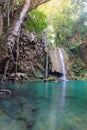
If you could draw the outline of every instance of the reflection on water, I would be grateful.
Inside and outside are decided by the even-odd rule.
[[[61,98],[61,112],[63,113],[64,112],[65,104],[65,100],[66,88],[66,81],[63,81],[62,89]]]
[[[64,82],[66,81],[63,81],[59,82],[45,82],[47,83],[41,82],[34,82],[19,84],[7,85],[6,88],[8,88],[12,91],[13,95],[9,95],[5,97],[4,98],[0,96],[0,130],[87,130],[87,82],[77,81],[70,81]]]
[[[45,85],[45,94],[47,98],[48,96],[48,82],[46,82]]]

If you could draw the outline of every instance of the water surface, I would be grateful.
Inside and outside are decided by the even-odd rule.
[[[87,130],[87,82],[79,81],[68,81],[66,82],[63,81],[59,82],[34,82],[18,84],[7,85],[3,87],[9,88],[14,94],[13,95],[9,95],[6,97],[2,98],[2,96],[0,96],[0,130]]]

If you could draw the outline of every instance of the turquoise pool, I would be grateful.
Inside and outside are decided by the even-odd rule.
[[[14,94],[5,96],[0,96],[0,130],[87,130],[87,82],[79,81],[68,81],[66,82],[62,81],[60,82],[33,82],[27,83],[29,82],[23,83],[9,84],[2,87],[9,88],[12,92]]]

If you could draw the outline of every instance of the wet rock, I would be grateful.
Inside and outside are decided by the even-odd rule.
[[[26,118],[20,117],[18,117],[17,120],[27,121],[26,120]]]
[[[72,96],[65,96],[65,98],[70,99],[76,99],[76,97]]]
[[[20,80],[21,79],[27,79],[27,75],[25,73],[17,72],[16,75],[16,79],[15,77],[15,73],[11,73],[10,75],[10,79]]]
[[[3,113],[2,109],[1,111],[0,109],[0,115],[4,114]]]
[[[36,111],[37,109],[38,111],[38,107],[36,106],[34,107],[32,107],[32,112]]]
[[[11,94],[12,92],[10,90],[6,89],[0,89],[0,92],[5,92],[7,94]]]
[[[57,78],[53,76],[50,76],[48,77],[42,81],[46,82],[51,81],[56,81],[57,79]]]
[[[12,93],[10,90],[6,89],[0,89],[0,98],[6,98],[7,96],[7,99],[9,95],[10,97]]]
[[[36,120],[32,117],[27,120],[27,124],[26,127],[29,128],[33,126],[35,121]]]
[[[27,76],[25,75],[27,74],[18,72],[16,75],[19,77],[20,77],[23,76],[21,77]],[[15,76],[15,73],[13,73],[12,72],[11,77],[14,77]]]
[[[44,78],[44,75],[39,71],[37,71],[34,75],[36,76],[34,77],[40,78]]]

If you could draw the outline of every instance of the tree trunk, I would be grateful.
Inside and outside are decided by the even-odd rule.
[[[50,0],[35,0],[37,1],[33,0],[34,1],[30,0],[25,0],[24,6],[23,6],[22,10],[17,17],[17,18],[14,22],[13,24],[12,31],[11,30],[9,37],[8,35],[7,43],[6,43],[9,53],[10,57],[13,59],[12,51],[15,43],[15,39],[20,36],[21,27],[24,20],[28,12],[29,11],[35,8],[41,4],[45,3],[46,2]]]
[[[13,24],[12,31],[11,30],[9,37],[8,35],[7,43],[6,44],[9,52],[9,56],[13,59],[13,55],[12,52],[15,42],[16,38],[20,36],[20,32],[23,21],[26,16],[27,13],[30,7],[30,0],[26,0],[22,10],[17,18],[14,22]]]
[[[2,7],[0,5],[0,37],[2,35],[3,27],[3,18],[2,11]]]
[[[47,2],[51,0],[31,0],[30,8],[29,11],[33,9],[38,7],[38,6]]]
[[[2,78],[1,83],[6,83],[7,78],[6,77],[7,72],[8,70],[10,59],[8,58],[7,57],[4,69],[4,72]]]
[[[16,48],[16,56],[15,59],[16,57],[15,62],[15,79],[16,81],[17,71],[18,60],[19,54],[19,37],[18,37],[17,41],[16,45],[17,43]]]
[[[13,52],[12,54],[13,48],[17,38],[20,36],[20,32],[23,21],[26,16],[27,13],[30,7],[30,0],[25,0],[24,6],[23,6],[22,10],[17,18],[14,22],[13,24],[12,31],[11,31],[9,36],[8,37],[6,45],[8,49],[9,54],[9,58],[7,62],[6,63],[3,76],[2,77],[2,82],[6,80],[6,75],[8,68],[10,59],[11,60],[13,60]]]
[[[46,57],[46,71],[45,76],[47,79],[48,75],[48,52],[47,50]]]

